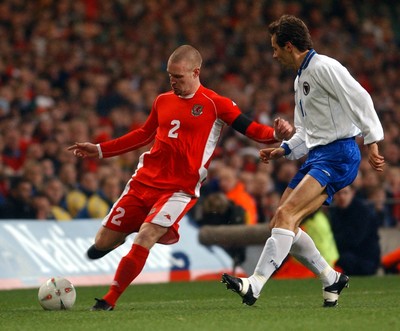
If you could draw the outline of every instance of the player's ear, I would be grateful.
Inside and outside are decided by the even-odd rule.
[[[290,51],[292,51],[294,46],[293,45],[291,42],[286,42],[285,47],[284,46],[285,50]]]
[[[200,69],[201,68],[197,67],[193,70],[193,77],[195,78],[199,77],[200,73]]]

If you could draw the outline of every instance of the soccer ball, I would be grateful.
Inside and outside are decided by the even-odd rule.
[[[40,286],[38,293],[38,297],[40,305],[46,310],[63,310],[70,309],[74,305],[76,298],[76,291],[72,283],[66,279],[61,277],[54,277],[49,279]]]

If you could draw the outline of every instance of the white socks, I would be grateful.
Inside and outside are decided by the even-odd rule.
[[[258,298],[264,285],[274,272],[278,268],[289,253],[303,264],[309,269],[319,276],[324,287],[330,286],[336,281],[338,274],[326,261],[319,252],[310,236],[300,229],[296,235],[290,230],[279,228],[274,228],[271,232],[271,236],[267,241],[261,254],[254,272],[248,279],[243,279],[243,284],[248,283],[244,281],[247,280],[251,283],[254,296]]]
[[[252,286],[253,293],[256,298],[258,298],[262,288],[267,281],[276,269],[278,269],[281,264],[288,254],[293,242],[295,235],[292,231],[280,228],[274,228],[271,232],[271,236],[266,243],[259,259],[253,275],[248,278],[249,281]]]
[[[290,254],[298,260],[305,266],[313,272],[320,277],[324,287],[331,285],[336,281],[337,272],[332,268],[329,265],[319,252],[310,236],[299,228],[298,232],[295,237],[292,246],[290,250]]]

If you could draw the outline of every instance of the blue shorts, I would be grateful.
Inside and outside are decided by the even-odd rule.
[[[326,191],[329,197],[324,201],[325,206],[330,204],[335,193],[353,182],[357,175],[361,158],[360,150],[354,138],[348,138],[335,141],[329,144],[317,147],[309,151],[308,158],[291,181],[288,186],[293,189],[299,184],[306,174],[308,174],[317,180],[322,186],[326,186]]]

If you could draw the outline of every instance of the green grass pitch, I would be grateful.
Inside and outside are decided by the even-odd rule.
[[[238,295],[225,289],[225,285],[216,281],[158,284],[131,285],[120,299],[115,310],[111,312],[92,312],[88,310],[94,302],[94,297],[101,297],[109,287],[78,287],[76,303],[72,309],[67,311],[44,311],[40,306],[37,299],[37,289],[0,291],[0,330],[5,331],[28,330],[33,331],[74,330],[72,331],[99,330],[179,331],[183,330],[198,331],[234,331],[283,330],[287,331],[302,330],[306,331],[319,330],[342,330],[351,331],[388,330],[392,331],[400,330],[400,276],[383,276],[379,277],[350,277],[350,287],[342,292],[338,308],[322,308],[322,293],[320,281],[316,279],[298,280],[270,280],[264,288],[262,295],[255,305],[250,307],[242,304]]]

